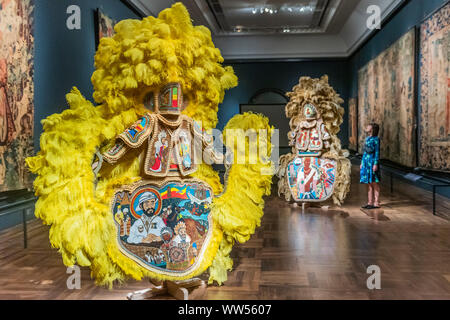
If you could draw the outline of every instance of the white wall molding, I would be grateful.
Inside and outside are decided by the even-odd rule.
[[[223,37],[214,36],[213,40],[216,46],[220,49],[225,60],[248,59],[267,59],[304,58],[345,57],[347,56],[345,44],[339,36],[321,35],[286,35],[284,36],[273,36],[275,37],[261,36]]]

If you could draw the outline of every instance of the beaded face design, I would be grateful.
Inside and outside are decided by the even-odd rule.
[[[317,110],[315,106],[311,104],[307,104],[304,108],[304,114],[307,120],[312,120],[317,118]]]
[[[161,114],[180,114],[181,112],[186,106],[183,102],[183,97],[181,85],[178,83],[169,83],[161,88],[160,90],[150,91],[144,96],[143,103],[146,108],[150,111]]]

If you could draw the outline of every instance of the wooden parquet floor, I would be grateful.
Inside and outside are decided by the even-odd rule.
[[[300,207],[295,207],[274,196],[268,198],[262,224],[250,241],[242,245],[236,245],[232,253],[235,263],[233,271],[229,273],[229,279],[224,286],[209,286],[205,299],[365,299],[450,299],[450,221],[431,215],[430,203],[417,196],[407,198],[401,191],[413,194],[412,189],[396,188],[400,191],[391,196],[387,192],[382,194],[383,214],[387,219],[375,219],[362,212],[359,208],[365,201],[365,187],[358,184],[355,170],[351,194],[343,209],[331,208],[328,212],[317,208],[308,208],[303,214]],[[50,247],[48,239],[48,228],[37,221],[29,223],[29,248],[24,250],[20,225],[0,233],[0,299],[126,299],[127,293],[149,287],[148,281],[129,281],[125,285],[116,287],[112,290],[96,287],[87,268],[82,268],[81,290],[68,290],[66,284],[68,275],[58,252]],[[381,290],[368,290],[366,284],[369,265],[378,265],[381,270]],[[445,203],[438,210],[449,210]]]

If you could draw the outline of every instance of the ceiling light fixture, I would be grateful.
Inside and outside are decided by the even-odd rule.
[[[281,10],[285,12],[294,13],[298,12],[303,14],[304,13],[308,11],[310,12],[314,12],[314,6],[312,5],[299,5],[289,6],[283,5],[281,8]]]
[[[260,6],[252,8],[252,13],[255,14],[259,12],[261,14],[274,14],[278,13],[279,10],[274,6],[272,5],[262,5],[264,6]]]

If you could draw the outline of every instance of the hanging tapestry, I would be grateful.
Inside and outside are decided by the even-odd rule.
[[[114,27],[116,23],[117,22],[104,13],[99,9],[96,12],[96,22],[97,26],[96,27],[98,31],[96,41],[97,47],[100,42],[101,39],[105,37],[111,37],[115,34],[114,29]]]
[[[420,62],[420,105],[421,109],[420,124],[420,145],[419,164],[421,167],[438,170],[450,171],[450,75],[449,71],[450,65],[450,4],[448,4],[424,22],[421,27]]]
[[[365,128],[372,122],[378,123],[380,127],[381,151],[381,158],[386,159],[410,167],[416,166],[415,111],[414,77],[415,63],[415,30],[413,29],[384,51],[359,71],[359,94],[358,111],[359,121],[358,130],[359,154],[363,153],[364,142],[366,137]]]
[[[0,0],[0,192],[31,188],[32,176],[25,164],[25,159],[33,154],[33,129],[34,95],[33,72],[33,53],[34,49],[33,26],[33,17],[34,3],[30,0]]]
[[[358,149],[358,124],[357,103],[357,99],[352,97],[349,101],[349,149],[353,151],[357,151]]]

